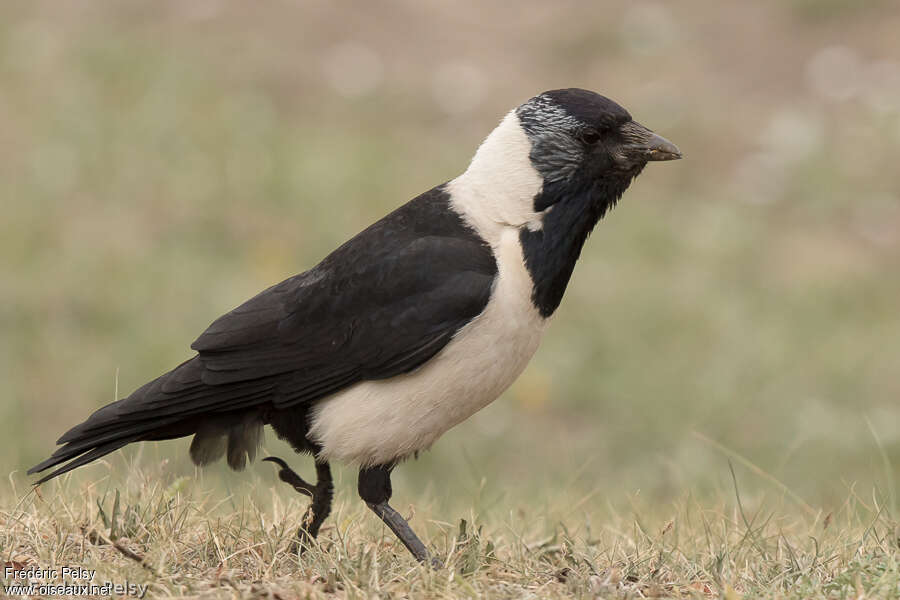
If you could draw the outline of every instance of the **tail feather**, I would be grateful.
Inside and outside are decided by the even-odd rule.
[[[92,450],[38,480],[34,485],[39,485],[49,480],[106,455],[134,441],[136,441],[141,438],[137,435],[120,439],[104,444],[98,446]],[[65,461],[66,459],[50,459],[29,470],[29,474],[40,471]]]
[[[228,437],[228,457],[231,468],[242,468],[246,458],[252,459],[259,441],[258,429],[261,424],[252,409],[270,400],[275,390],[276,382],[264,379],[214,386],[202,383],[203,365],[195,357],[138,389],[127,397],[98,409],[88,419],[72,428],[60,437],[57,443],[62,445],[47,459],[28,470],[28,474],[41,472],[66,462],[71,461],[37,481],[38,485],[136,441],[168,439],[197,433],[198,426]]]
[[[113,443],[121,439],[136,436],[140,437],[151,432],[167,426],[177,421],[177,419],[171,419],[165,422],[145,423],[124,427],[114,428],[103,434],[80,439],[74,439],[58,449],[46,460],[30,469],[28,473],[38,472],[106,444]]]

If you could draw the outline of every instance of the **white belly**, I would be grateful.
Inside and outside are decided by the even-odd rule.
[[[320,402],[313,414],[310,435],[322,448],[320,457],[367,465],[388,463],[428,447],[443,433],[495,400],[521,373],[537,349],[547,320],[541,317],[531,302],[532,282],[524,264],[516,230],[511,228],[503,232],[494,248],[499,271],[491,298],[482,314],[460,330],[441,352],[416,371],[386,380],[361,382]]]

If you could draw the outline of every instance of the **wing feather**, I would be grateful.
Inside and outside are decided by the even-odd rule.
[[[313,402],[363,380],[384,379],[414,370],[439,352],[463,326],[482,312],[489,300],[497,269],[491,250],[451,208],[448,195],[439,186],[408,203],[341,246],[312,269],[269,288],[213,322],[191,346],[199,354],[118,401],[102,408],[58,439],[63,447],[28,472],[42,471],[67,460],[73,461],[40,480],[47,480],[134,441],[177,437],[195,432],[197,420],[270,406],[279,410],[302,403]]]

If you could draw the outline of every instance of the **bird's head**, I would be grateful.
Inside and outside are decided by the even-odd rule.
[[[649,161],[675,160],[683,156],[675,145],[632,119],[628,111],[608,98],[587,90],[571,88],[545,92],[532,98],[508,114],[480,147],[462,180],[477,191],[479,206],[468,207],[499,224],[541,228],[546,212],[562,201],[577,202],[585,206],[595,222],[617,201],[633,179]]]
[[[529,156],[532,164],[546,182],[555,182],[572,178],[599,179],[632,179],[650,161],[681,159],[681,153],[675,145],[632,119],[628,111],[610,99],[590,91],[575,88],[549,91],[534,97],[516,109],[515,113],[531,144]]]
[[[549,316],[558,306],[584,242],[598,221],[619,199],[632,181],[649,162],[682,158],[679,149],[673,144],[632,119],[628,111],[610,99],[590,91],[572,88],[545,92],[529,100],[508,114],[480,146],[466,172],[448,185],[451,196],[460,211],[489,243],[496,244],[513,228],[517,233],[534,286],[533,300],[543,316]]]

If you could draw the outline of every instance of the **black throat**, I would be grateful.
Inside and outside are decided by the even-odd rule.
[[[544,319],[552,315],[560,303],[584,243],[596,224],[616,203],[638,172],[625,177],[593,178],[575,176],[566,180],[551,182],[545,181],[542,191],[534,198],[535,211],[544,211],[541,229],[532,231],[525,227],[520,228],[520,239],[526,266],[533,282],[532,301]]]

